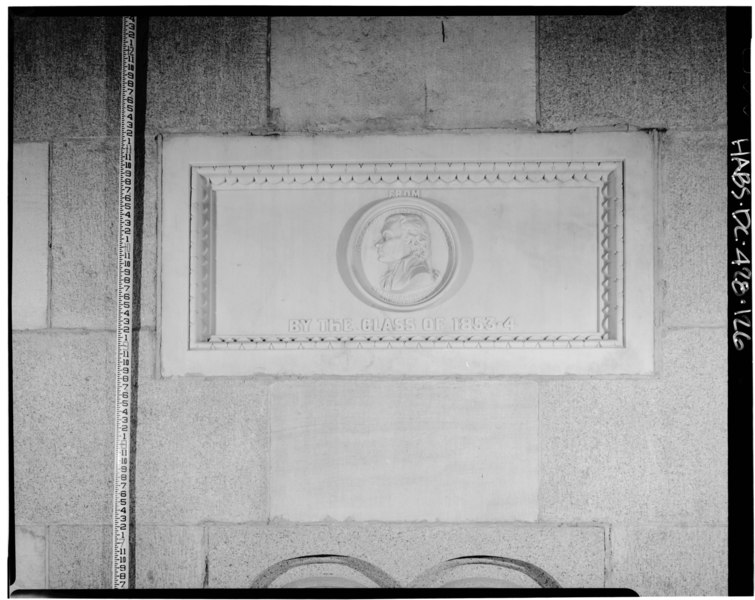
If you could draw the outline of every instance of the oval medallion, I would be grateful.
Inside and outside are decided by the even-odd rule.
[[[374,306],[390,310],[406,311],[424,308],[439,300],[456,275],[459,258],[459,239],[451,219],[437,204],[416,198],[396,198],[377,203],[359,217],[349,235],[347,247],[348,272],[361,298]]]

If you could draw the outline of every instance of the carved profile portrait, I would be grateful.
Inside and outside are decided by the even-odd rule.
[[[368,304],[386,310],[418,310],[438,301],[447,291],[457,272],[459,245],[455,226],[443,207],[435,202],[418,198],[395,198],[374,202],[358,212],[341,235],[344,260],[341,272],[347,285],[357,296]]]
[[[380,279],[380,290],[389,293],[402,293],[419,292],[434,285],[440,274],[438,270],[433,268],[431,257],[431,235],[427,222],[422,215],[407,213],[398,213],[388,216],[384,221],[379,238],[375,245],[378,261],[385,263],[386,268]]]

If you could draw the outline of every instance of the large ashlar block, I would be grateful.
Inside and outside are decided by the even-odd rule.
[[[140,381],[150,380],[154,378],[157,361],[156,332],[150,329],[143,328],[138,330],[133,330],[133,340],[138,349],[132,363],[132,368],[134,371],[134,375]]]
[[[60,141],[53,144],[52,159],[52,289],[51,318],[53,327],[71,328],[114,329],[117,298],[118,158],[117,140],[112,139]]]
[[[661,340],[663,351],[663,375],[660,379],[630,380],[581,380],[541,382],[541,518],[549,521],[676,522],[725,524],[727,516],[726,329],[670,330]]]
[[[205,571],[205,549],[203,545],[203,529],[199,527],[183,527],[136,526],[136,589],[155,588],[201,588]]]
[[[147,129],[151,131],[236,132],[257,129],[265,125],[268,90],[267,85],[267,19],[258,17],[216,17],[200,16],[164,17],[156,16],[149,19],[149,67],[147,75],[148,99],[146,111]]]
[[[533,128],[536,120],[536,62],[535,17],[337,17],[333,18],[275,17],[271,23],[271,108],[279,112],[277,126],[288,131],[317,130],[385,130],[429,128],[482,128],[505,127]]]
[[[404,136],[241,138],[172,137],[163,146],[162,211],[162,375],[328,374],[333,375],[384,374],[438,375],[650,373],[653,369],[654,138],[646,134],[516,134],[489,133]]]
[[[643,596],[726,596],[728,579],[728,557],[727,527],[721,526],[671,527],[657,526],[641,527],[612,527],[610,534],[612,553],[608,586],[630,588]]]
[[[443,561],[463,556],[482,555],[500,556],[527,561],[543,569],[565,587],[602,587],[604,583],[605,555],[605,532],[602,526],[560,526],[509,524],[388,524],[384,523],[356,524],[327,523],[314,525],[279,524],[252,526],[209,525],[209,587],[249,587],[257,575],[279,561],[303,555],[338,554],[365,560],[382,570],[403,586],[410,586],[423,574]],[[531,585],[525,578],[517,578],[500,569],[497,575],[524,587]],[[288,578],[277,581],[273,585],[284,585],[295,577],[308,576],[307,570],[292,570]],[[336,574],[354,577],[354,571],[342,572]],[[488,570],[484,575],[491,578],[495,572]],[[431,584],[442,585],[441,580]]]
[[[661,235],[662,249],[662,279],[665,283],[664,322],[665,326],[725,325],[727,300],[726,263],[727,166],[726,130],[714,133],[681,132],[665,134],[661,148],[661,160],[663,175],[663,191],[664,229]]]
[[[12,18],[13,44],[13,139],[39,140],[55,138],[117,135],[119,119],[120,61],[121,17],[41,16],[33,15]]]
[[[113,423],[115,356],[115,333],[23,332],[12,336],[13,368],[13,432],[15,517],[17,523],[107,523],[112,513],[112,497],[105,491],[111,489],[113,466]]]
[[[8,581],[12,584],[11,592],[18,590],[45,589],[47,585],[47,551],[46,528],[42,526],[33,526],[15,526],[15,546],[14,550],[15,570],[15,581]]]
[[[594,125],[630,124],[642,127],[695,128],[726,127],[726,13],[724,7],[636,7],[624,15],[544,16],[539,19],[539,91],[541,127],[546,130],[561,130]]]
[[[156,321],[157,302],[156,298],[159,281],[157,274],[158,267],[157,252],[158,241],[159,179],[160,164],[159,155],[159,138],[155,139],[146,138],[145,143],[144,180],[144,198],[143,209],[140,216],[142,220],[140,247],[134,249],[140,251],[140,291],[139,295],[140,307],[140,327],[155,327]],[[135,262],[138,257],[134,256]]]
[[[267,516],[267,466],[268,462],[267,401],[265,388],[251,381],[184,378],[180,379],[149,381],[143,380],[138,389],[137,468],[138,509],[139,521],[145,524],[191,524],[206,521],[240,522],[265,520]]]
[[[49,145],[45,143],[21,143],[13,145],[13,166],[12,283],[12,297],[11,316],[13,329],[30,329],[45,328],[47,324],[48,296],[48,254],[49,224],[48,220],[49,184]]]
[[[469,383],[407,381],[402,383],[376,382],[343,382],[274,384],[271,394],[271,516],[297,521],[348,520],[531,521],[537,519],[538,463],[538,407],[534,382]]]
[[[61,525],[50,526],[49,549],[49,588],[54,589],[107,589],[111,587],[112,528],[105,525]]]

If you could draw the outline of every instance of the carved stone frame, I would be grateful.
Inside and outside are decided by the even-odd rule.
[[[324,163],[320,162],[207,166],[192,166],[190,297],[189,321],[190,347],[197,350],[245,350],[318,349],[432,348],[441,349],[464,348],[582,348],[619,347],[623,345],[623,235],[622,162],[542,162],[456,162]],[[354,187],[412,184],[421,185],[424,191],[446,186],[452,182],[456,188],[569,187],[594,188],[600,204],[600,266],[599,331],[567,337],[558,333],[528,334],[494,334],[468,333],[438,334],[416,333],[348,334],[256,335],[252,332],[231,336],[216,335],[214,328],[215,284],[214,263],[216,192],[224,190],[302,189],[320,185]]]
[[[396,372],[393,359],[380,359],[386,366],[377,373],[438,374],[470,371],[452,366],[468,363],[469,353],[486,355],[477,374],[586,372],[591,373],[652,372],[653,363],[653,205],[654,183],[652,140],[645,134],[459,134],[415,136],[374,136],[359,138],[170,138],[163,149],[162,290],[162,371],[167,375],[195,372],[182,364],[195,363],[202,374],[313,373],[347,374],[351,369],[333,369],[334,362],[320,357],[329,352],[367,354],[386,349],[409,357]],[[215,336],[213,255],[217,233],[214,228],[216,193],[221,190],[304,189],[316,186],[388,189],[420,184],[425,191],[454,185],[461,188],[574,187],[594,189],[600,205],[599,330],[578,336],[456,333],[449,335],[420,333],[370,334],[314,334],[261,336],[249,331],[233,336]],[[439,370],[417,355],[440,352],[446,355]],[[635,266],[629,275],[639,288],[625,288],[627,254]],[[175,292],[177,283],[189,292],[183,299]],[[176,319],[175,300],[182,308],[183,322]],[[626,232],[634,242],[626,249]],[[358,163],[351,159],[359,148]],[[438,148],[453,148],[440,155]]]

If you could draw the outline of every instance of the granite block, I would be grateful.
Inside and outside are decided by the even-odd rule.
[[[666,521],[721,525],[728,522],[728,507],[727,346],[727,332],[724,327],[673,331],[667,332],[661,341],[663,345],[663,395],[659,400],[656,420],[654,424],[656,445],[655,449],[664,477],[654,483],[657,497],[657,519]]]
[[[15,526],[15,546],[14,550],[15,566],[15,581],[8,581],[11,586],[11,591],[19,590],[42,589],[47,588],[47,536],[45,526],[28,526]]]
[[[276,383],[271,387],[271,473],[270,492],[271,516],[297,521],[344,520],[419,521],[423,520],[460,521],[532,521],[537,518],[538,428],[537,387],[531,382],[460,383],[447,381],[359,382],[304,382]]]
[[[159,191],[160,171],[161,167],[158,140],[148,136],[145,143],[143,202],[141,215],[141,236],[139,250],[139,256],[134,259],[139,262],[140,271],[139,318],[141,327],[156,327],[158,276],[158,231]]]
[[[540,517],[545,520],[630,522],[641,523],[680,521],[722,524],[727,519],[726,356],[725,329],[695,329],[668,331],[661,341],[663,352],[663,374],[660,378],[628,380],[581,380],[541,382],[541,452]]]
[[[141,382],[150,380],[155,377],[157,364],[157,352],[156,333],[153,329],[141,328],[143,329],[133,331],[133,343],[136,344],[136,357],[137,361],[134,363],[135,375],[134,375],[137,388]]]
[[[693,133],[674,132],[664,135],[661,147],[663,220],[661,239],[662,278],[665,295],[663,310],[665,326],[725,325],[727,304],[726,263],[726,218],[727,200],[726,129],[717,132]]]
[[[13,145],[12,252],[12,298],[11,313],[13,330],[47,328],[48,293],[49,185],[49,143],[19,143]]]
[[[115,329],[117,306],[118,208],[118,143],[113,139],[58,142],[54,144],[52,154],[52,200],[51,204],[52,228],[52,326],[59,328]]]
[[[645,596],[726,596],[728,580],[728,548],[726,527],[659,527],[615,527],[611,529],[612,562],[607,584],[611,587],[628,587]]]
[[[647,380],[574,380],[542,382],[540,387],[541,415],[541,445],[540,519],[545,520],[584,521],[640,518],[656,509],[653,494],[655,482],[663,478],[655,461],[653,428],[648,429],[648,414],[653,412],[659,394],[658,382]]]
[[[636,7],[624,15],[604,16],[544,16],[539,21],[539,92],[541,129],[549,131],[599,125],[628,124],[644,127],[692,127],[697,128],[726,127],[726,14],[723,7]]]
[[[107,589],[111,587],[112,528],[105,525],[59,525],[50,527],[49,552],[50,559],[49,576],[49,585],[51,589]]]
[[[209,587],[248,587],[260,572],[278,561],[299,556],[318,554],[341,554],[365,560],[381,569],[404,586],[408,586],[425,571],[448,559],[473,555],[492,555],[528,561],[545,570],[563,586],[602,587],[604,571],[604,531],[602,526],[584,527],[505,524],[397,524],[393,523],[349,524],[330,523],[303,525],[275,523],[269,525],[229,526],[209,526]]]
[[[107,523],[112,511],[111,487],[113,464],[113,441],[115,353],[115,333],[32,332],[12,334],[12,383],[15,516],[17,523]]]
[[[172,132],[245,132],[265,126],[267,117],[267,19],[258,17],[155,17],[149,21],[149,68],[147,86],[148,102],[146,120],[147,131]]]
[[[54,138],[117,135],[119,119],[120,61],[121,18],[117,17],[62,17],[16,16],[11,19],[13,38],[13,139],[45,140]]]
[[[487,16],[470,17],[445,17],[431,24],[424,47],[426,61],[414,75],[420,78],[423,72],[426,78],[426,125],[434,129],[477,128],[507,128],[534,129],[536,119],[536,86],[537,74],[535,17]]]
[[[266,389],[256,383],[242,380],[183,378],[162,380],[144,380],[140,382],[136,469],[137,519],[144,524],[193,524],[205,521],[240,522],[267,519],[267,494],[268,434]]]
[[[203,531],[201,527],[169,527],[137,526],[136,533],[135,562],[136,566],[136,589],[155,588],[201,588],[205,570],[205,549],[203,545]]]
[[[533,17],[406,17],[273,17],[271,24],[271,109],[277,116],[277,127],[289,131],[355,131],[417,129],[424,128],[533,127],[535,120],[535,25]]]

